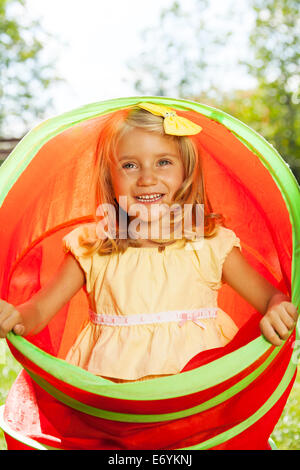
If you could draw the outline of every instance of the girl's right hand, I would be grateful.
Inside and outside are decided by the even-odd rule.
[[[0,300],[0,338],[5,338],[9,332],[13,330],[15,334],[19,335],[23,334],[25,330],[25,326],[23,324],[23,320],[21,315],[19,311],[11,304],[1,299]]]
[[[0,338],[4,338],[11,331],[18,335],[28,336],[37,334],[43,329],[56,314],[81,288],[85,282],[85,275],[79,264],[72,254],[67,253],[60,267],[51,280],[41,289],[37,292],[26,302],[15,306],[1,299],[0,300]]]

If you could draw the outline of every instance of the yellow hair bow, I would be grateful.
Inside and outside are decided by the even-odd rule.
[[[138,104],[137,106],[148,111],[153,114],[164,117],[164,129],[166,134],[181,136],[194,135],[199,133],[202,129],[200,126],[185,118],[177,115],[174,110],[163,105],[159,105],[151,103],[147,103],[143,102]]]

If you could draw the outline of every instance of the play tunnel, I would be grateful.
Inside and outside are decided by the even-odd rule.
[[[23,368],[11,389],[5,405],[1,408],[0,425],[4,430],[9,449],[112,449],[116,450],[177,449],[268,449],[270,435],[282,412],[296,376],[298,333],[296,329],[280,347],[274,347],[261,336],[259,326],[261,315],[225,283],[219,292],[219,306],[232,317],[240,330],[227,346],[202,352],[192,358],[179,374],[134,383],[114,383],[68,363],[63,358],[88,320],[88,296],[83,287],[38,335],[28,338],[9,333],[7,340],[10,350]],[[62,238],[80,224],[94,221],[95,204],[93,171],[105,116],[141,102],[149,102],[167,105],[203,128],[194,139],[201,150],[207,194],[214,212],[224,214],[226,226],[234,231],[241,241],[243,255],[254,268],[277,288],[289,296],[297,307],[300,303],[300,272],[296,270],[300,255],[300,202],[299,187],[287,164],[270,144],[246,125],[224,112],[196,102],[159,97],[131,97],[91,104],[43,122],[24,137],[0,168],[0,267],[0,297],[15,305],[25,302],[52,278],[64,258]]]

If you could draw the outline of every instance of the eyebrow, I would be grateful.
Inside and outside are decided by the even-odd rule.
[[[180,156],[179,155],[167,152],[164,152],[157,154],[154,156],[158,158],[163,157],[167,157],[167,156],[175,158],[180,158]],[[135,155],[124,155],[126,156],[122,156],[119,160],[120,161],[128,159],[133,159],[138,157]]]

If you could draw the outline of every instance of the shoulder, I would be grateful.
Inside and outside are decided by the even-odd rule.
[[[84,252],[84,247],[81,245],[83,241],[95,241],[97,237],[96,223],[88,223],[82,224],[78,226],[74,229],[65,235],[62,239],[63,247],[65,251],[70,251],[74,252],[75,251],[81,254],[85,253]]]
[[[78,226],[67,234],[66,237],[72,235],[80,236],[81,235],[92,236],[96,236],[97,231],[96,230],[97,227],[95,222],[90,222],[92,223],[86,223],[78,225]]]
[[[222,266],[228,254],[232,251],[233,247],[238,247],[241,252],[241,243],[239,238],[233,230],[222,226],[218,226],[215,236],[206,240],[213,254],[214,259]]]
[[[86,223],[78,226],[74,229],[65,235],[62,239],[62,243],[63,251],[66,253],[70,252],[75,258],[78,262],[85,274],[86,282],[86,289],[89,294],[92,290],[95,282],[94,255],[90,253],[87,249],[82,243],[84,241],[94,241],[96,233],[95,223]]]
[[[82,236],[88,238],[92,237],[96,237],[97,233],[96,228],[96,223],[92,222],[93,223],[89,223],[81,224],[66,234],[63,238],[64,239],[76,239]]]
[[[240,240],[234,231],[230,229],[220,225],[215,229],[215,232],[212,236],[199,238],[199,240],[187,242],[188,250],[211,250],[216,252],[216,254],[221,253],[225,248],[225,252],[227,247],[240,246]]]
[[[227,228],[223,226],[219,225],[216,230],[216,232],[213,236],[206,239],[208,244],[221,249],[236,245],[236,246],[240,246],[240,240],[232,229]]]
[[[219,289],[222,285],[222,270],[225,259],[235,245],[241,250],[240,240],[234,231],[223,226],[218,226],[215,231],[214,235],[210,237],[204,237],[197,241],[192,241],[187,243],[188,247],[187,249],[192,253],[191,256],[192,262],[196,265],[198,270],[209,286],[214,289]]]

